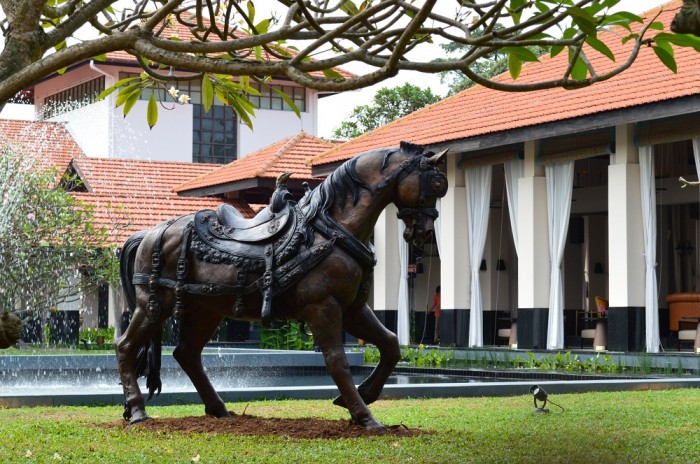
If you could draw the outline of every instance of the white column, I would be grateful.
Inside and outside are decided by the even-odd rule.
[[[542,349],[546,347],[547,324],[550,284],[550,267],[548,234],[547,199],[547,192],[544,168],[537,163],[536,156],[539,149],[539,141],[529,141],[524,144],[525,153],[523,177],[518,181],[518,278],[518,347],[526,349]]]
[[[518,264],[518,308],[547,308],[549,303],[549,281],[550,267],[548,239],[546,181],[543,167],[536,163],[536,155],[538,148],[538,141],[527,141],[525,145],[525,157],[524,176],[518,182],[518,251],[519,255]]]
[[[378,311],[397,309],[399,285],[399,255],[396,243],[398,231],[398,219],[396,215],[397,211],[394,205],[390,204],[380,216],[375,226],[374,233],[375,256],[377,260],[377,264],[374,270],[374,309]]]
[[[443,310],[442,322],[447,321],[445,311],[464,310],[469,307],[470,281],[467,218],[466,193],[463,170],[457,166],[457,156],[447,155],[447,173],[449,189],[446,195],[441,201],[441,225],[440,229],[441,237],[440,251],[441,299],[441,306]],[[467,327],[455,327],[453,332],[456,341],[459,334],[466,341]],[[446,334],[441,334],[442,339]]]
[[[616,308],[645,307],[645,277],[644,242],[640,190],[640,171],[637,148],[633,142],[633,125],[623,125],[616,128],[616,154],[613,158],[615,163],[609,166],[608,177],[608,202],[609,278],[609,307]]]

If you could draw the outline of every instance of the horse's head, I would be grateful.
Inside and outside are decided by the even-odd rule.
[[[700,5],[698,4],[698,0],[683,0],[683,4],[679,11],[672,20],[670,27],[673,32],[680,33],[691,33],[695,35],[700,35]]]
[[[394,193],[393,203],[398,207],[398,217],[405,223],[404,239],[418,247],[421,247],[434,231],[434,220],[439,216],[435,206],[437,198],[443,197],[447,192],[447,179],[444,173],[438,169],[438,164],[447,151],[436,154],[423,152],[422,147],[402,142],[401,151],[405,158],[395,170],[386,177],[378,189],[393,183]]]

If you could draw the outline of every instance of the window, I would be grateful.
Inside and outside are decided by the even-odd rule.
[[[230,107],[219,104],[213,105],[207,114],[204,110],[203,105],[196,103],[193,107],[193,162],[206,163],[229,163],[237,159],[237,119],[235,113]]]
[[[86,106],[95,102],[100,93],[105,89],[105,80],[103,75],[92,80],[84,82],[75,86],[44,98],[44,102],[42,110],[43,115],[43,119],[48,119],[72,110]]]
[[[306,112],[305,103],[305,87],[290,86],[271,84],[262,84],[252,83],[251,86],[260,92],[260,96],[250,95],[250,101],[255,104],[258,109],[266,109],[288,111],[292,111],[292,109],[282,98],[278,93],[272,90],[273,88],[284,93],[292,99],[300,112]]]
[[[199,80],[180,81],[167,84],[167,89],[174,85],[181,94],[189,95],[193,113],[193,144],[192,148],[193,162],[227,164],[237,159],[237,118],[235,112],[229,107],[215,99],[210,111],[206,113],[201,102],[201,83]],[[155,89],[157,100],[172,104],[175,103],[164,88]],[[140,100],[149,100],[152,91],[148,89],[142,93]],[[138,76],[135,74],[120,73],[120,78]]]

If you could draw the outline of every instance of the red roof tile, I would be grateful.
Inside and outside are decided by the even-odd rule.
[[[63,123],[49,122],[41,122],[0,119],[0,145],[4,146],[9,145],[18,149],[25,157],[32,156],[43,167],[57,167],[62,171],[67,167],[71,159],[83,157],[84,154]]]
[[[104,158],[84,157],[73,162],[73,166],[78,172],[88,191],[99,194],[103,193],[133,195],[140,194],[174,196],[173,188],[187,181],[219,168],[221,164],[212,164],[140,160]]]
[[[281,173],[292,172],[294,179],[313,179],[310,167],[305,163],[311,158],[327,151],[332,148],[334,144],[310,135],[302,131],[294,136],[284,139],[249,155],[176,187],[174,191],[181,192],[230,183],[243,180],[261,178],[276,179]]]
[[[204,209],[215,209],[223,200],[209,197],[202,198],[192,197],[136,195],[132,196],[107,193],[91,193],[73,192],[72,195],[80,202],[94,205],[94,225],[97,229],[103,227],[110,231],[109,241],[120,246],[130,236],[137,231],[149,229],[171,218],[188,214]],[[247,217],[252,217],[254,212],[247,204],[240,202],[228,202],[235,206]]]
[[[675,48],[675,58],[678,65],[678,73],[674,74],[659,61],[651,47],[643,47],[632,67],[612,79],[577,90],[553,89],[525,92],[499,92],[478,85],[356,138],[312,160],[312,164],[319,165],[343,161],[367,150],[398,145],[403,140],[425,145],[455,141],[483,135],[527,127],[641,105],[700,94],[700,75],[698,71],[698,53],[691,48]],[[556,58],[542,57],[541,62],[524,66],[517,83],[530,83],[560,78],[567,65],[567,53],[561,53]],[[623,29],[599,33],[599,38],[609,46],[619,61],[626,59],[633,43],[621,44],[621,38],[627,35]],[[667,29],[681,1],[675,0],[647,13],[646,18],[652,18],[663,8],[657,21],[662,21]],[[594,65],[599,75],[616,65],[596,51],[589,50],[586,55]],[[497,79],[504,82],[513,82],[506,73]]]

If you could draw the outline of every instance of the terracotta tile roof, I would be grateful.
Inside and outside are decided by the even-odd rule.
[[[188,28],[177,22],[174,27],[165,29],[160,36],[161,38],[168,39],[175,36],[184,41],[198,40],[193,35]],[[108,62],[135,63],[137,62],[136,58],[125,51],[115,51],[106,54]],[[356,75],[338,67],[332,68],[345,78],[351,78]],[[280,59],[270,54],[263,49],[262,52],[262,59],[272,61],[280,61]],[[248,36],[238,29],[234,34],[240,38],[244,38]],[[323,77],[323,72],[319,71],[309,73],[311,75],[319,77]],[[280,47],[293,55],[297,54],[294,50],[285,47]],[[218,37],[210,36],[209,41],[219,41]]]
[[[83,152],[68,131],[63,123],[49,122],[41,122],[0,119],[0,145],[16,146],[26,156],[33,156],[44,167],[56,167],[63,171],[68,165],[71,159],[85,156]]]
[[[522,128],[641,105],[700,94],[700,75],[698,71],[698,53],[691,48],[674,47],[678,73],[674,74],[663,65],[650,47],[642,47],[637,59],[630,69],[609,80],[579,90],[552,89],[529,92],[501,92],[478,86],[473,87],[347,142],[312,160],[310,164],[319,165],[339,162],[370,149],[396,146],[403,140],[425,145],[436,144]],[[560,78],[566,66],[567,54],[563,52],[554,58],[543,57],[540,62],[524,66],[517,83],[527,83]],[[598,34],[599,38],[607,44],[619,60],[625,59],[633,44],[621,44],[621,38],[628,34],[623,29]],[[652,18],[663,9],[657,20],[663,22],[668,30],[671,21],[682,1],[675,0],[648,12],[645,17]],[[591,49],[586,54],[600,74],[606,69],[610,69],[616,64]],[[499,77],[500,81],[513,82],[506,73]]]
[[[200,176],[219,168],[221,164],[213,164],[157,161],[105,158],[84,157],[73,161],[73,166],[79,174],[89,192],[95,193],[152,195],[174,196],[173,188],[189,180]]]
[[[174,192],[182,192],[232,183],[238,181],[254,179],[275,179],[284,172],[292,172],[294,180],[314,180],[310,167],[305,163],[311,158],[327,151],[332,148],[334,144],[308,134],[303,131],[295,135],[284,139],[249,155],[176,187]]]
[[[123,244],[126,239],[134,233],[141,230],[149,229],[171,218],[188,214],[204,209],[214,209],[223,202],[219,199],[208,197],[202,198],[190,197],[143,195],[130,195],[107,193],[91,193],[73,192],[72,195],[80,202],[94,205],[94,224],[95,228],[106,227],[110,232],[110,242],[119,245]],[[239,202],[228,202],[235,206],[247,217],[252,217],[253,211],[247,204]]]

